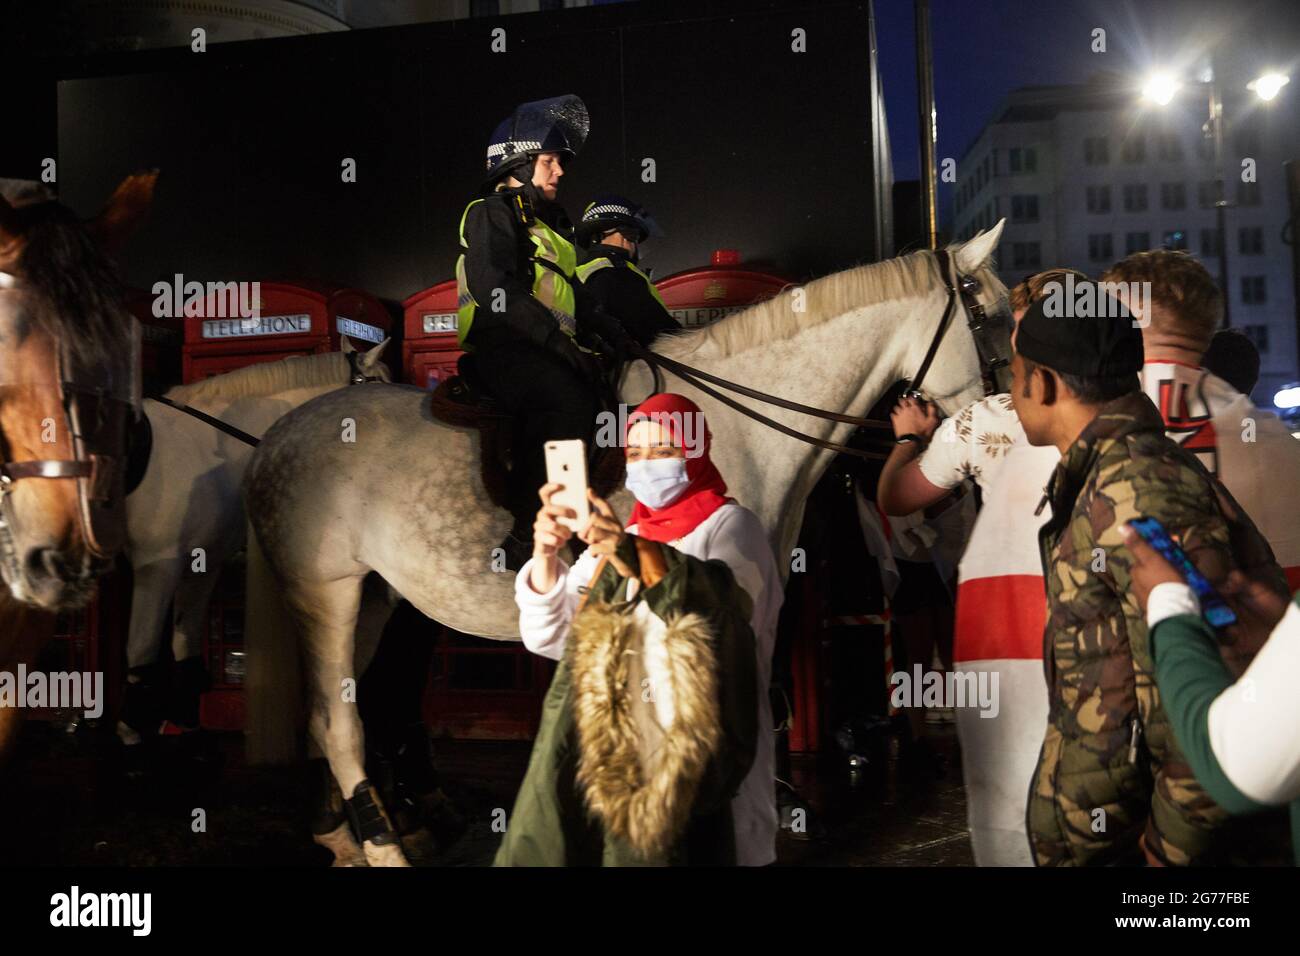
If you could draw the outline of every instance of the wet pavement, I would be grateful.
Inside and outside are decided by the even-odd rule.
[[[243,764],[240,734],[209,734],[206,747],[192,749],[179,738],[159,738],[156,755],[145,771],[128,773],[115,738],[101,730],[82,729],[71,735],[53,723],[32,723],[25,727],[16,756],[0,774],[0,864],[317,866],[328,864],[331,855],[311,842],[305,813],[309,782],[305,767],[249,768]],[[791,780],[809,812],[795,816],[805,831],[797,836],[784,829],[778,840],[779,866],[955,866],[972,864],[955,741],[951,726],[931,728],[933,749],[948,766],[937,773],[935,760],[890,758],[887,747],[853,772],[842,754],[792,759]],[[444,850],[413,842],[407,849],[414,862],[427,865],[474,866],[489,864],[500,836],[491,829],[495,810],[509,811],[531,749],[527,742],[438,740],[434,745],[445,789],[469,825],[462,839]]]

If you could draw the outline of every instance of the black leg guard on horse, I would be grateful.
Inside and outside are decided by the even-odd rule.
[[[369,842],[376,846],[399,844],[398,836],[387,813],[383,807],[377,790],[369,780],[363,780],[357,785],[352,796],[344,803],[353,828],[361,842]]]

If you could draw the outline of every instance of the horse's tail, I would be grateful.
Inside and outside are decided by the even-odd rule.
[[[247,696],[246,752],[249,763],[281,763],[291,761],[299,755],[298,737],[302,714],[299,640],[293,618],[281,595],[281,590],[250,523],[247,534],[246,590],[244,630],[247,664],[246,692]]]

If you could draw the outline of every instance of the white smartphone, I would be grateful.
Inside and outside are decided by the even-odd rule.
[[[551,498],[553,503],[574,510],[576,519],[559,518],[558,521],[577,533],[587,521],[590,511],[590,505],[587,495],[588,486],[585,451],[585,443],[580,439],[549,441],[545,444],[545,454],[548,483],[557,483],[564,487]]]

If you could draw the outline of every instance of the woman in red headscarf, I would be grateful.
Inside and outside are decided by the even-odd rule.
[[[660,543],[698,560],[724,562],[753,604],[750,622],[755,638],[759,740],[754,762],[731,805],[735,828],[736,862],[744,866],[773,863],[778,822],[774,796],[774,734],[768,690],[778,615],[783,598],[783,586],[765,530],[756,515],[727,495],[727,485],[710,458],[711,437],[701,409],[687,398],[671,393],[654,395],[630,414],[625,433],[627,488],[637,500],[626,529],[607,502],[588,492],[594,510],[576,537],[588,546],[570,569],[558,555],[573,535],[558,519],[575,515],[551,499],[560,486],[552,483],[540,488],[541,506],[534,525],[534,557],[517,573],[516,592],[523,642],[533,652],[559,661],[584,587],[591,581],[601,557],[608,557],[625,579],[631,572],[616,554],[628,534]]]

